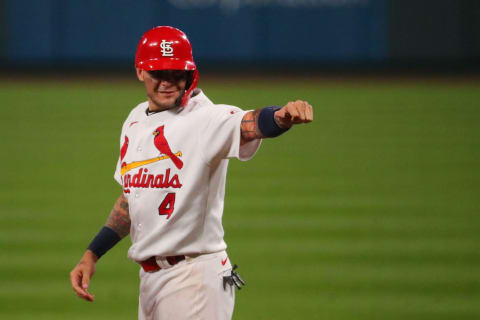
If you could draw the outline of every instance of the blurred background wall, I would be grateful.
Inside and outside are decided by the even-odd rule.
[[[384,68],[439,67],[468,70],[478,69],[480,57],[480,2],[473,0],[426,0],[422,1],[404,0],[226,0],[105,0],[101,1],[89,0],[0,0],[0,55],[2,68],[78,68],[131,69],[137,41],[145,31],[156,25],[173,25],[185,31],[193,44],[194,54],[203,69],[212,69],[235,66],[239,68],[249,67],[318,68],[349,69],[353,67],[380,69]]]

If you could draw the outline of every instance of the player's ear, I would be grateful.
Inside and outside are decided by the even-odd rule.
[[[137,68],[136,67],[136,72],[138,80],[143,82],[144,80],[144,73],[143,75],[144,70]]]

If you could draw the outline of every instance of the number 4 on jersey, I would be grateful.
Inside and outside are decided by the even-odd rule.
[[[158,209],[159,213],[159,215],[167,215],[167,219],[169,219],[174,210],[175,198],[176,194],[174,193],[168,193],[160,205]]]

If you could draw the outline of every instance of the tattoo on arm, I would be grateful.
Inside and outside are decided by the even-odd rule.
[[[120,238],[123,238],[129,234],[131,222],[129,214],[129,210],[128,201],[123,194],[116,201],[112,210],[107,220],[105,225],[113,230],[117,233]]]
[[[240,126],[241,134],[241,145],[252,140],[264,138],[258,128],[258,117],[260,113],[261,109],[258,109],[253,111],[247,112],[244,116],[241,122],[241,128]]]

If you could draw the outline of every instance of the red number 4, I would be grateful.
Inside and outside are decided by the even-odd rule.
[[[168,193],[160,205],[158,209],[159,213],[159,215],[167,215],[167,219],[169,219],[174,210],[175,198],[176,194],[174,193]]]

